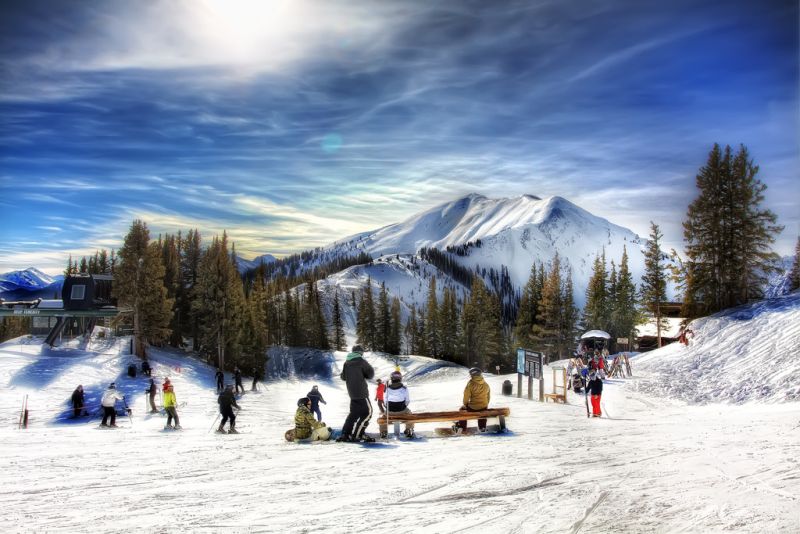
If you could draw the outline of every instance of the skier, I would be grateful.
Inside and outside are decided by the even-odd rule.
[[[586,386],[591,397],[592,413],[593,417],[601,417],[601,409],[600,404],[603,387],[603,383],[599,371],[592,371],[589,375],[589,379]]]
[[[460,409],[461,411],[476,412],[485,410],[488,406],[490,399],[490,388],[483,378],[481,369],[474,367],[469,369],[470,379],[465,388],[463,396],[463,404]],[[481,432],[485,432],[487,420],[484,417],[478,420],[478,427]],[[464,432],[467,427],[467,420],[457,421],[454,430],[459,428]]]
[[[73,406],[73,418],[79,417],[84,407],[84,393],[82,385],[79,385],[73,393],[71,397],[71,401]]]
[[[222,393],[224,389],[224,375],[223,371],[219,368],[217,368],[215,376],[216,380],[217,394]]]
[[[224,391],[219,395],[218,400],[219,407],[222,420],[216,433],[226,433],[224,426],[229,419],[230,422],[228,434],[235,434],[239,433],[235,429],[235,422],[236,416],[233,411],[233,407],[240,409],[240,408],[236,401],[233,391],[233,386],[228,385]]]
[[[366,435],[365,430],[372,416],[372,407],[369,401],[369,394],[367,380],[374,378],[374,371],[370,364],[363,357],[363,348],[356,344],[346,358],[340,378],[346,382],[350,403],[349,413],[346,419],[342,430],[342,434],[336,441],[341,442],[375,442],[374,438]]]
[[[316,414],[317,420],[321,422],[321,412],[319,407],[319,403],[327,404],[318,389],[318,385],[314,385],[311,390],[307,395],[311,402],[311,411]]]
[[[302,397],[297,402],[297,408],[294,420],[295,422],[295,441],[303,439],[310,439],[310,441],[325,441],[330,439],[331,433],[329,429],[324,422],[317,421],[311,411],[312,400],[308,397]]]
[[[239,394],[240,387],[242,395],[245,391],[242,382],[242,375],[241,370],[237,367],[235,367],[234,370],[235,385],[236,389],[236,393]]]
[[[386,399],[387,403],[386,407],[391,414],[410,414],[412,413],[408,407],[410,403],[410,396],[407,388],[402,382],[402,376],[400,372],[395,371],[390,374],[390,383],[386,389]],[[405,436],[410,438],[414,437],[414,422],[406,422],[404,432]],[[388,425],[383,423],[380,427],[380,434],[383,439],[388,436]]]
[[[375,400],[377,401],[380,412],[382,414],[386,413],[384,399],[385,394],[386,386],[379,377],[376,382],[377,384],[376,395]]]
[[[108,426],[113,427],[117,427],[115,421],[116,419],[115,404],[117,400],[124,400],[124,396],[117,391],[115,387],[115,383],[112,382],[104,393],[101,400],[101,404],[103,408],[103,418],[100,426],[104,427]],[[110,415],[110,425],[105,424]]]
[[[158,411],[155,402],[155,398],[158,389],[154,379],[150,378],[150,384],[148,388],[145,392],[148,393],[150,406],[151,408],[150,413],[157,413]]]
[[[257,367],[253,367],[252,372],[253,379],[251,389],[251,391],[257,391],[257,382],[261,380],[261,374]]]
[[[165,430],[170,429],[180,430],[181,428],[177,412],[177,403],[173,385],[169,385],[167,390],[164,394],[164,407],[168,417],[167,422],[165,426]],[[175,425],[173,427],[171,424],[173,417],[175,421]]]
[[[148,360],[146,356],[141,364],[141,368],[143,376],[144,375],[151,376],[151,368]]]

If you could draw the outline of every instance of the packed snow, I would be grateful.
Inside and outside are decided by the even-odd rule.
[[[787,366],[797,374],[792,358],[755,350],[756,339],[781,348],[797,341],[785,326],[797,324],[798,296],[717,316],[694,325],[695,335],[688,348],[675,344],[632,359],[634,379],[607,379],[603,397],[604,418],[586,418],[585,397],[569,392],[566,406],[501,395],[503,380],[511,380],[516,395],[517,375],[485,375],[492,388],[492,407],[509,406],[508,433],[442,438],[432,431],[443,424],[418,424],[418,440],[390,438],[369,446],[331,442],[300,444],[286,442],[282,434],[292,426],[296,402],[317,383],[328,404],[322,405],[323,421],[340,429],[348,407],[346,390],[338,375],[346,353],[282,348],[271,349],[270,380],[242,396],[236,435],[213,434],[217,409],[212,366],[177,351],[150,349],[156,381],[169,376],[175,387],[183,431],[164,431],[165,416],[145,410],[147,377],[127,377],[129,338],[95,337],[84,351],[73,341],[51,350],[36,338],[19,338],[0,345],[0,405],[5,422],[0,429],[0,453],[5,461],[0,517],[5,531],[98,532],[347,532],[389,529],[393,532],[800,532],[800,477],[796,461],[800,436],[800,404],[790,395],[768,397],[771,402],[747,402],[739,395],[698,399],[710,403],[696,406],[674,398],[706,382],[681,367],[702,354],[712,387],[731,392],[738,377],[724,360],[726,354],[743,363],[752,385],[750,399]],[[408,382],[414,411],[457,410],[468,374],[464,367],[412,355],[397,362]],[[119,429],[99,429],[99,417],[70,419],[69,396],[79,383],[87,390],[88,405],[95,413],[100,394],[113,380],[126,395],[134,416],[118,416]],[[366,353],[380,377],[394,370],[394,358]],[[28,395],[30,428],[17,429],[23,396]],[[545,371],[547,391],[552,390],[552,369],[563,364],[555,361]],[[685,388],[657,388],[664,378]]]

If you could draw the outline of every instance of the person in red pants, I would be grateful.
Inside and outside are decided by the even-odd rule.
[[[593,370],[589,375],[589,379],[586,387],[591,397],[592,413],[593,417],[601,417],[601,406],[600,406],[603,387],[603,382],[599,373]]]

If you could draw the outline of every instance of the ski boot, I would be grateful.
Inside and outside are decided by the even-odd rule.
[[[375,438],[372,437],[366,434],[364,434],[356,441],[359,441],[363,443],[374,443],[376,442]]]
[[[227,434],[227,433],[221,424],[216,431],[216,433],[221,434]]]
[[[240,433],[236,430],[234,426],[231,426],[229,429],[228,434],[237,434]]]
[[[341,443],[347,443],[355,441],[348,435],[344,434],[343,434],[338,437],[335,441]]]
[[[174,430],[180,430],[183,428],[178,424],[177,423],[174,427],[173,426]]]

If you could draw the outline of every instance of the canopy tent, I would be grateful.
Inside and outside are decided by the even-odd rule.
[[[610,334],[604,331],[600,330],[591,330],[585,333],[581,336],[581,340],[582,339],[602,338],[607,340],[611,338]]]

